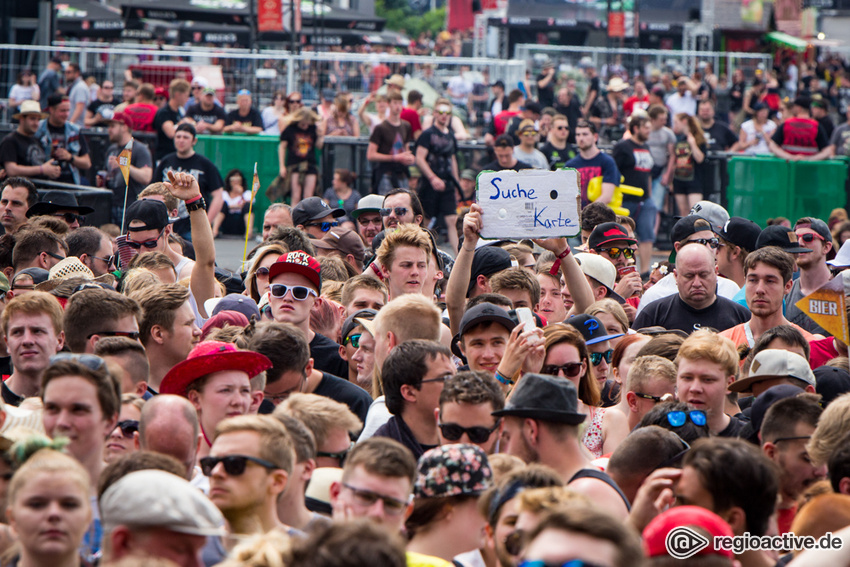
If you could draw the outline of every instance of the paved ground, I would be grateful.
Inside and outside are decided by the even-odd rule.
[[[219,238],[215,240],[217,266],[237,272],[240,270],[245,242],[244,238],[240,239],[236,238]],[[258,243],[253,240],[248,242],[248,249],[249,251]]]

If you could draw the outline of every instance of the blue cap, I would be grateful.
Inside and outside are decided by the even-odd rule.
[[[586,345],[591,345],[623,336],[623,333],[615,334],[608,334],[603,323],[598,319],[590,315],[584,314],[579,314],[564,321],[578,330],[585,340]]]
[[[246,89],[241,89],[237,92],[237,96],[247,95],[249,96],[252,94],[250,90]]]

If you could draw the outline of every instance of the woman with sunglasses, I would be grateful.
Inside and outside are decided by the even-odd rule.
[[[277,260],[281,255],[285,254],[289,251],[285,244],[277,242],[258,248],[252,259],[251,263],[244,280],[245,288],[244,294],[250,296],[259,305],[261,298],[265,295],[269,288],[269,269]]]
[[[302,199],[314,196],[318,175],[317,149],[321,149],[324,142],[324,134],[316,127],[319,117],[311,109],[302,107],[293,113],[291,123],[281,132],[278,153],[280,167],[279,175],[283,180],[290,174],[291,190],[291,205],[297,205]]]
[[[121,409],[117,425],[107,437],[104,455],[104,462],[110,463],[136,451],[134,440],[134,435],[138,428],[142,408],[146,400],[134,394],[123,394],[121,400]]]
[[[545,357],[541,373],[564,378],[571,381],[578,391],[578,413],[588,414],[582,443],[595,458],[611,453],[628,434],[627,418],[620,411],[610,411],[600,406],[601,398],[599,383],[594,374],[594,369],[584,340],[579,332],[568,324],[552,324],[544,330]]]
[[[80,552],[86,532],[92,522],[89,474],[76,459],[33,439],[16,447],[23,463],[10,481],[7,515],[9,524],[18,536],[17,554],[4,565],[18,565],[22,567],[78,567],[89,564],[81,558]]]
[[[478,446],[466,444],[453,444],[438,447],[425,452],[419,460],[417,478],[415,483],[413,511],[404,524],[410,540],[407,547],[409,565],[425,565],[431,567],[451,566],[453,558],[457,555],[478,549],[483,542],[483,531],[487,522],[478,507],[479,496],[493,484],[493,474],[486,455]]]
[[[204,440],[201,444],[198,457],[208,456],[216,426],[225,418],[248,414],[254,395],[262,396],[262,392],[252,393],[250,379],[273,366],[265,355],[254,352],[240,350],[234,344],[215,341],[203,341],[193,348],[186,360],[176,365],[166,374],[160,386],[160,393],[185,396],[195,406]]]

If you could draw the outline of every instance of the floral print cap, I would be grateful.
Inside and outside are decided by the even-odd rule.
[[[438,447],[425,452],[419,460],[417,478],[414,489],[415,498],[432,498],[462,495],[478,495],[493,485],[493,474],[485,452],[476,445],[466,444],[452,444]]]

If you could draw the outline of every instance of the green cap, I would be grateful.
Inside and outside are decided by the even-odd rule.
[[[11,288],[11,285],[8,279],[4,274],[0,273],[0,290],[4,293],[8,292]]]

